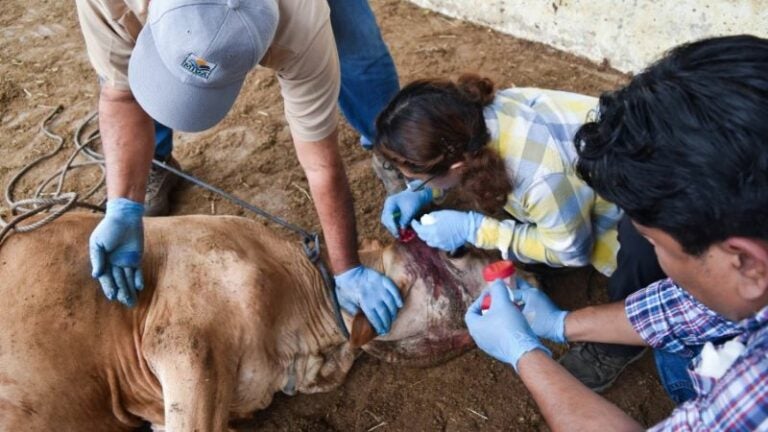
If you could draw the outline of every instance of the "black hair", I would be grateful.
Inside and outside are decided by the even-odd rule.
[[[715,243],[734,236],[768,240],[768,40],[746,35],[705,39],[676,47],[654,64],[638,75],[626,87],[601,95],[596,119],[582,126],[574,138],[578,153],[577,172],[599,195],[623,208],[630,218],[642,225],[660,229],[676,239],[688,254],[699,255]]]

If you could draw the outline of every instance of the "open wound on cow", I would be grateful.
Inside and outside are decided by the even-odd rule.
[[[416,236],[416,234],[414,230],[410,228],[400,228],[399,231],[399,241],[403,243],[407,243],[413,240]]]
[[[400,228],[399,249],[407,256],[405,260],[408,279],[412,281],[418,278],[423,279],[432,290],[432,298],[437,301],[441,295],[446,294],[451,307],[451,319],[461,319],[464,313],[462,289],[456,281],[455,276],[447,267],[446,261],[451,262],[440,255],[439,251],[430,247],[419,238],[414,231],[408,228]],[[352,328],[350,332],[350,342],[354,348],[363,346],[375,338],[377,334],[363,313],[359,312],[352,322]],[[401,286],[401,292],[404,302],[410,291],[404,292]]]
[[[450,272],[447,266],[447,261],[441,256],[439,251],[430,247],[419,238],[417,236],[401,248],[411,257],[406,262],[408,263],[407,268],[409,275],[415,278],[421,277],[431,285],[433,298],[437,299],[442,295],[446,295],[451,301],[456,300],[461,301],[462,297],[461,293],[462,289],[457,282],[455,275]]]
[[[485,285],[482,279],[482,269],[488,262],[489,258],[477,250],[468,250],[465,256],[453,259],[441,251],[431,248],[418,237],[408,243],[397,243],[393,245],[396,259],[386,273],[399,278],[399,284],[406,283],[407,294],[406,306],[408,317],[405,327],[400,327],[401,322],[396,320],[391,336],[373,339],[362,348],[368,353],[384,361],[415,367],[434,366],[457,356],[471,348],[473,344],[464,323],[463,317],[469,304],[476,298]]]

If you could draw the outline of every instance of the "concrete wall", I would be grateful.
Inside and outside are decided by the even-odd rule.
[[[768,38],[768,0],[409,0],[418,5],[454,17],[484,25],[521,38],[544,43],[598,62],[607,59],[612,66],[622,71],[638,71],[657,58],[669,48],[684,42],[710,36],[746,33]]]

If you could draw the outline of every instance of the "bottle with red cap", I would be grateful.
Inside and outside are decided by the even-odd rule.
[[[486,266],[483,271],[483,276],[486,282],[490,283],[500,279],[507,285],[508,289],[516,289],[516,284],[514,277],[516,270],[513,262],[508,260],[500,260]],[[482,300],[481,309],[481,313],[484,314],[491,307],[491,299],[490,295],[486,295]]]

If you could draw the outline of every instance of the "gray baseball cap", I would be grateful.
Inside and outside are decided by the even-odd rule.
[[[278,25],[279,12],[276,0],[156,0],[150,2],[146,24],[139,34],[129,62],[128,78],[132,93],[143,109],[155,120],[173,129],[193,132],[207,129],[220,122],[231,108],[249,71],[258,64],[271,44]]]

